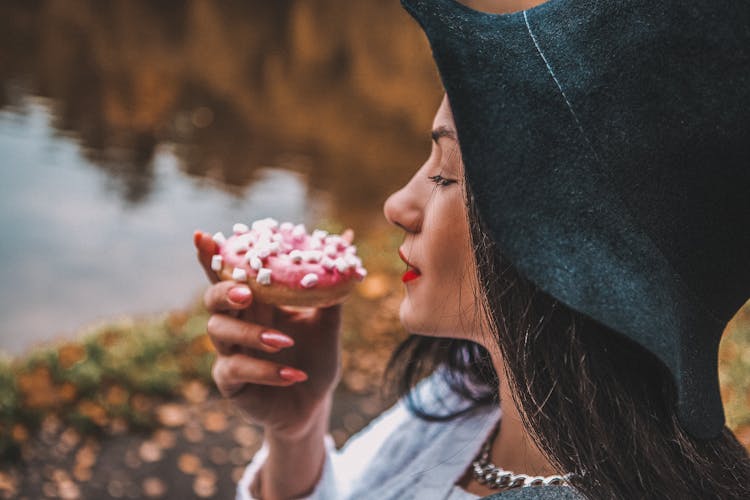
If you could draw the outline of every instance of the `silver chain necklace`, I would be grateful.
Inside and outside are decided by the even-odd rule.
[[[481,484],[493,489],[504,491],[509,489],[525,487],[534,487],[556,485],[565,485],[570,483],[571,479],[575,478],[577,474],[569,473],[562,475],[540,476],[531,476],[524,474],[517,474],[510,471],[507,471],[491,462],[489,457],[491,445],[499,429],[499,425],[493,432],[484,444],[477,459],[472,462],[472,471],[474,479]]]

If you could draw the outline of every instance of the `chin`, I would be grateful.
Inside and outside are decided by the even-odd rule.
[[[406,331],[411,334],[426,336],[442,336],[435,325],[431,324],[430,320],[433,319],[428,315],[420,314],[408,297],[401,302],[399,316],[400,321]]]
[[[400,305],[399,318],[402,325],[407,332],[411,334],[422,334],[421,330],[423,326],[422,322],[415,313],[413,305],[410,301],[408,296],[402,300]]]

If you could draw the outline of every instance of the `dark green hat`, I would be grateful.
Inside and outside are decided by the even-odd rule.
[[[565,304],[640,344],[663,362],[672,374],[678,392],[677,413],[683,427],[696,438],[717,437],[724,423],[717,368],[718,344],[725,325],[750,295],[750,3],[745,0],[553,0],[526,11],[503,15],[480,13],[451,0],[401,0],[426,33],[455,118],[468,184],[491,235],[511,262],[536,285]]]

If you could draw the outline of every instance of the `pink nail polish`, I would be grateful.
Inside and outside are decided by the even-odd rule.
[[[260,338],[263,343],[269,346],[276,348],[285,348],[290,347],[294,345],[293,339],[283,334],[274,332],[264,332],[260,334]]]
[[[246,303],[250,299],[251,293],[249,288],[245,286],[238,286],[230,289],[227,293],[229,299],[234,302],[239,304]]]
[[[300,382],[307,380],[307,374],[299,370],[292,368],[288,367],[284,367],[279,370],[280,377],[284,379],[289,381]]]

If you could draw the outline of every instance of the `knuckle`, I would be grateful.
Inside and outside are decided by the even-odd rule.
[[[212,377],[214,381],[217,385],[221,384],[224,380],[222,374],[222,358],[218,357],[213,364],[211,371]]]
[[[225,301],[225,296],[227,289],[226,282],[219,282],[209,287],[204,294],[204,304],[209,311],[215,311],[221,308]]]
[[[257,347],[260,343],[260,339],[259,328],[255,325],[251,323],[244,323],[241,328],[240,337],[245,345],[252,347]]]
[[[221,321],[221,317],[217,314],[212,314],[209,318],[207,322],[206,329],[208,334],[213,337],[215,336],[220,326]]]
[[[235,382],[241,379],[241,362],[235,355],[227,359],[225,370],[225,376],[228,381]]]

